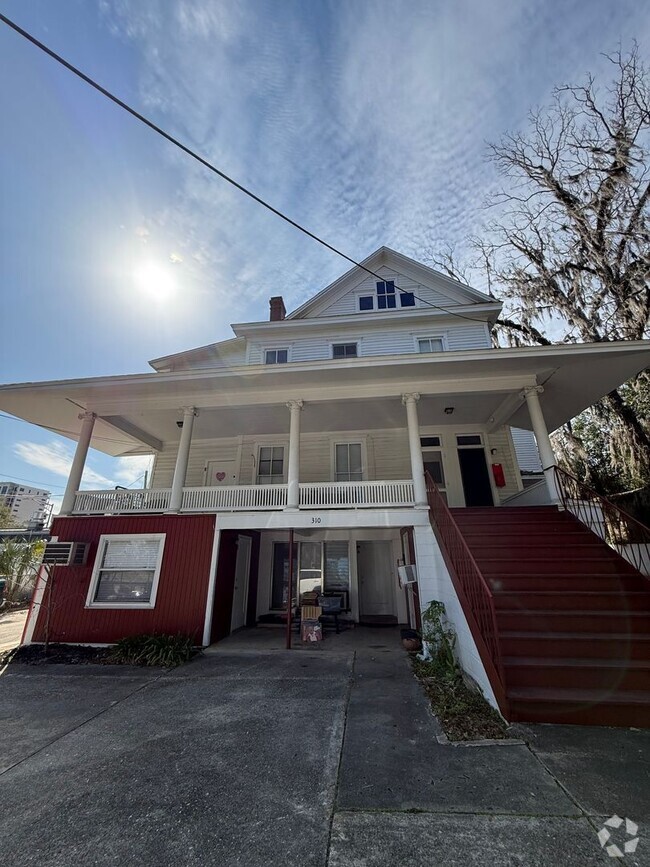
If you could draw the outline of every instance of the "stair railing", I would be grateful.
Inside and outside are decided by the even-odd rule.
[[[618,506],[555,464],[553,468],[555,483],[562,506],[614,549],[640,572],[646,576],[650,576],[650,528],[641,523]]]
[[[431,526],[438,542],[453,584],[461,603],[469,626],[496,698],[503,713],[507,715],[507,703],[505,689],[505,677],[498,635],[496,612],[493,594],[466,542],[444,498],[429,473],[425,473]]]

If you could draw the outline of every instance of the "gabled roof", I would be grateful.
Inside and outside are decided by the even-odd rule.
[[[227,359],[228,355],[245,349],[245,339],[237,337],[228,339],[203,346],[194,348],[154,359],[149,361],[150,366],[159,371],[167,371],[171,369],[182,369],[195,366],[200,361],[212,361],[223,358]]]
[[[389,267],[419,283],[431,288],[449,299],[449,306],[473,304],[492,304],[499,303],[495,298],[466,285],[383,245],[359,264],[364,267],[355,266],[287,316],[287,320],[302,319],[317,315],[370,276],[369,272],[376,272],[383,267]],[[444,311],[444,305],[440,303],[439,308]]]

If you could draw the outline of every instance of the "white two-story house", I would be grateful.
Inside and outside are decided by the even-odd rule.
[[[440,508],[483,510],[517,504],[521,509],[559,502],[549,432],[648,365],[648,342],[507,349],[492,349],[492,330],[501,302],[384,247],[287,316],[281,296],[270,299],[270,320],[232,325],[235,338],[151,361],[154,373],[0,387],[0,408],[43,427],[68,431],[79,441],[60,514],[51,531],[59,539],[91,544],[86,564],[56,568],[56,599],[49,612],[50,640],[106,643],[137,632],[185,632],[205,646],[242,627],[280,619],[305,588],[339,596],[348,619],[365,624],[418,624],[418,596],[413,587],[399,587],[397,565],[416,562],[420,606],[435,598],[443,600],[458,634],[461,662],[495,704],[501,702],[489,668],[500,666],[495,637],[481,637],[482,608],[458,592],[432,526],[431,489]],[[147,490],[79,491],[89,444],[112,455],[155,454],[153,470]],[[26,634],[28,640],[43,641],[46,585],[41,581]]]

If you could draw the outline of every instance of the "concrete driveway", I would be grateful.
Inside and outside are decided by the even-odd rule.
[[[201,658],[175,672],[94,666],[9,667],[0,677],[0,863],[21,867],[66,867],[70,865],[196,865],[376,867],[451,865],[612,865],[595,837],[603,819],[615,812],[639,822],[641,839],[636,855],[626,857],[624,865],[650,864],[649,732],[539,727],[526,731],[532,745],[457,747],[437,743],[437,725],[401,651],[378,643],[373,649],[348,653],[222,652]]]

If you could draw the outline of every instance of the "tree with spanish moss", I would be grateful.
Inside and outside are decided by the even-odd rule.
[[[502,189],[487,203],[493,214],[482,237],[470,239],[475,256],[469,268],[480,268],[488,290],[506,301],[495,332],[500,346],[645,339],[650,332],[650,78],[635,45],[629,53],[618,52],[608,57],[613,75],[609,85],[602,87],[591,74],[583,83],[556,87],[551,105],[531,113],[527,130],[506,134],[500,142],[489,145],[489,157],[503,179]],[[558,439],[571,467],[601,489],[650,483],[650,422],[646,411],[650,397],[650,378],[647,371],[582,414],[576,424],[565,426]],[[450,251],[432,256],[434,263],[463,278]]]

